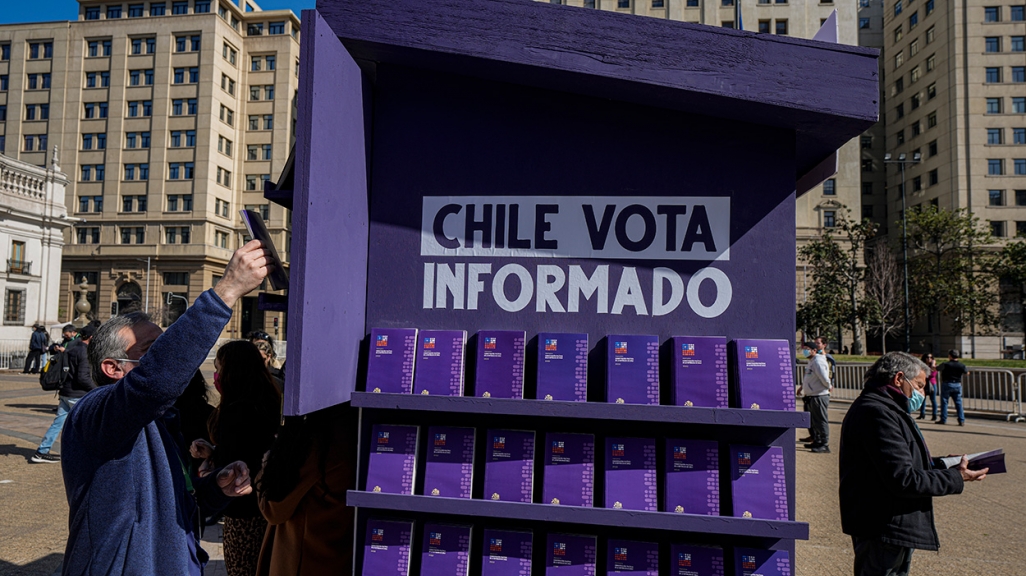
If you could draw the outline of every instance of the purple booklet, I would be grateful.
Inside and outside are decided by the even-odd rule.
[[[731,481],[733,516],[738,517],[777,520],[788,520],[788,503],[783,451],[780,446],[760,446],[730,445]]]
[[[606,394],[607,402],[622,404],[660,404],[659,386],[658,337],[646,335],[608,335],[607,340]]]
[[[605,508],[653,511],[658,510],[656,461],[656,444],[655,439],[607,437],[605,441]]]
[[[421,330],[418,336],[416,368],[414,379],[414,392],[425,395],[462,396],[464,385],[464,352],[466,336],[466,331]]]
[[[533,497],[535,432],[530,431],[489,429],[487,433],[486,444],[485,474],[483,491],[484,498],[496,501],[508,501],[532,503]]]
[[[361,575],[366,576],[408,576],[409,571],[413,526],[412,522],[396,521],[375,519],[371,518],[367,522],[365,536],[364,554]]]
[[[417,449],[419,428],[415,426],[399,425],[373,425],[371,433],[371,446],[369,452],[365,491],[400,494],[413,494],[416,468]]]
[[[594,486],[594,459],[595,439],[593,435],[587,434],[559,433],[547,433],[545,437],[545,447],[542,502],[557,505],[592,507]]]
[[[420,576],[469,576],[469,564],[472,527],[467,525],[453,525],[428,522],[424,524],[423,543],[421,551],[421,559]]]
[[[414,360],[416,355],[417,329],[393,328],[372,328],[370,335],[370,346],[368,362],[366,391],[377,393],[395,393],[410,394],[413,390]]]
[[[481,576],[530,576],[532,569],[533,537],[532,532],[523,532],[502,530],[484,529],[483,534]]]
[[[726,576],[723,549],[719,548],[679,544],[675,544],[670,547],[671,561],[670,576]]]
[[[725,408],[729,406],[728,392],[727,353],[727,340],[722,337],[709,337],[681,336],[672,338],[673,355],[673,368],[671,372],[673,404],[679,406],[691,406]]]
[[[768,550],[741,548],[734,548],[735,576],[791,576],[792,572],[789,552],[785,550]]]
[[[662,511],[669,512],[718,516],[720,512],[719,495],[719,454],[717,440],[698,440],[666,439],[665,463],[665,481],[664,498]]]
[[[607,543],[607,574],[623,574],[637,576],[659,576],[659,547],[657,543],[642,542],[614,539],[609,539]]]
[[[474,392],[476,396],[485,397],[522,399],[524,386],[525,343],[526,339],[524,331],[507,331],[490,330],[478,332],[478,338],[476,372]]]
[[[475,429],[458,427],[428,427],[428,444],[424,476],[423,495],[457,498],[471,498],[475,437]]]
[[[547,542],[545,576],[596,576],[597,546],[596,537],[576,535],[549,533],[547,537]]]
[[[550,400],[587,402],[588,334],[567,333],[538,333],[537,399]]]
[[[794,411],[795,407],[794,378],[793,372],[795,364],[792,356],[791,345],[787,340],[764,340],[741,339],[731,342],[735,361],[735,393],[737,407],[745,409],[780,410]]]

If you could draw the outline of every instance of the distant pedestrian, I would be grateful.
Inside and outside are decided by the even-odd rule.
[[[842,425],[839,456],[841,528],[853,539],[855,576],[908,576],[913,549],[938,550],[939,541],[934,521],[932,497],[962,493],[965,483],[984,479],[988,470],[968,470],[968,460],[964,455],[957,467],[947,468],[937,459],[931,459],[925,440],[910,414],[924,402],[923,393],[929,368],[919,360],[904,352],[891,352],[881,357],[866,373],[863,391],[849,408]]]
[[[842,355],[849,355],[849,349],[847,345],[845,345],[842,350]]]
[[[932,421],[937,421],[937,383],[938,373],[936,361],[932,353],[926,353],[922,355],[921,359],[930,369],[926,385],[925,394],[929,396],[932,410]],[[921,420],[925,419],[925,401],[919,411],[919,415],[917,419]]]
[[[68,345],[76,339],[78,334],[78,329],[72,324],[67,324],[62,329],[62,338],[61,342],[55,342],[50,345],[47,352],[52,355],[62,352],[66,349]]]
[[[96,388],[88,358],[87,346],[96,330],[93,326],[86,326],[81,331],[78,338],[69,343],[66,351],[69,370],[63,385],[58,391],[59,402],[55,419],[45,434],[35,453],[29,460],[35,463],[60,463],[61,455],[51,453],[51,449],[62,430],[68,415],[79,400],[90,391]]]
[[[970,371],[965,364],[959,362],[959,352],[953,349],[948,352],[948,361],[940,365],[941,395],[941,410],[939,424],[946,424],[948,413],[948,402],[949,398],[953,399],[957,414],[958,426],[964,426],[965,419],[962,400],[962,377]]]
[[[49,337],[44,327],[38,324],[33,327],[33,331],[30,337],[29,352],[25,360],[23,374],[38,374],[43,364],[42,357],[46,350],[49,343]]]
[[[829,426],[828,415],[830,392],[832,390],[831,369],[821,342],[817,341],[806,344],[806,350],[811,349],[815,350],[809,357],[809,361],[806,366],[802,386],[802,395],[811,417],[810,435],[812,441],[804,445],[815,453],[829,453]]]

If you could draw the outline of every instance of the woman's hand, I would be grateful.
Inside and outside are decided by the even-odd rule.
[[[195,439],[190,446],[190,454],[193,458],[202,459],[209,459],[213,454],[215,447],[205,440],[203,439]]]

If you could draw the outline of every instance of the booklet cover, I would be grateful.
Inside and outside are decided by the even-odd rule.
[[[476,373],[474,393],[480,397],[523,399],[526,334],[522,331],[510,331],[488,330],[478,332]]]
[[[789,520],[784,458],[781,446],[762,447],[758,446],[730,445],[731,480],[733,516],[738,517],[777,520]]]
[[[417,448],[419,428],[415,426],[401,425],[373,425],[370,440],[372,445],[369,450],[367,475],[365,491],[401,494],[413,494],[416,469]]]
[[[653,511],[658,511],[656,457],[656,444],[655,439],[607,437],[605,441],[605,508]]]
[[[791,576],[792,572],[789,552],[785,550],[774,551],[744,548],[735,548],[734,552],[736,576]]]
[[[597,540],[595,536],[587,536],[551,533],[547,537],[546,563],[545,576],[596,576]]]
[[[428,522],[424,524],[423,544],[421,550],[421,557],[420,576],[469,576],[469,564],[472,527],[467,525],[453,525]]]
[[[631,541],[618,539],[609,539],[607,543],[607,575],[620,574],[636,576],[659,576],[659,547],[657,543]]]
[[[734,389],[736,407],[745,409],[784,410],[791,411],[795,410],[794,376],[793,372],[795,364],[792,354],[791,345],[787,340],[766,340],[740,339],[732,342],[731,354],[735,361],[735,376]]]
[[[464,385],[464,351],[466,336],[466,331],[421,330],[418,337],[416,368],[414,379],[414,393],[427,395],[462,396]]]
[[[608,403],[629,404],[660,404],[659,387],[658,337],[649,335],[608,335],[607,339],[606,398]]]
[[[475,429],[459,427],[429,427],[427,455],[424,473],[424,495],[457,498],[471,498],[473,465],[474,461]]]
[[[535,431],[489,429],[487,433],[485,472],[483,492],[484,498],[496,501],[508,501],[533,503]]]
[[[719,455],[718,442],[714,440],[665,439],[665,481],[664,498],[662,511],[670,512],[718,516],[720,514],[719,463]]]
[[[413,390],[414,363],[416,355],[417,329],[391,328],[372,328],[370,335],[370,346],[368,362],[366,391],[377,393],[395,393],[410,394]]]
[[[261,241],[263,248],[269,252],[271,261],[267,278],[273,290],[286,290],[289,286],[289,276],[276,249],[274,242],[266,227],[261,215],[253,210],[244,209],[239,211],[243,222],[251,238]]]
[[[375,519],[371,518],[367,522],[365,536],[365,541],[363,562],[361,576],[409,576],[409,571],[413,526],[412,522],[396,521]]]
[[[547,433],[545,437],[545,446],[542,502],[557,505],[591,507],[595,504],[593,500],[594,480],[594,459],[595,439],[593,435],[568,433]]]
[[[977,453],[968,455],[968,469],[975,470],[989,469],[987,474],[1006,473],[1005,456],[1002,449],[996,449],[990,451]],[[941,457],[941,462],[948,468],[953,468],[958,467],[961,461],[961,456]]]
[[[572,333],[538,333],[537,399],[547,400],[587,402],[588,335]]]
[[[483,532],[481,576],[530,576],[532,570],[533,536],[531,532],[485,529]]]
[[[675,544],[670,546],[671,562],[671,576],[726,576],[724,552],[722,548],[682,544]]]
[[[727,365],[727,342],[725,337],[681,336],[672,338],[673,368],[671,372],[673,404],[679,406],[691,406],[725,408],[729,407],[729,391]]]

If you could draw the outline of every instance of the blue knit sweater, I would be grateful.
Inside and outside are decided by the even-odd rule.
[[[136,368],[120,381],[95,389],[82,398],[70,413],[63,430],[62,451],[63,474],[69,508],[69,535],[64,560],[63,575],[139,574],[144,575],[200,575],[208,556],[199,548],[196,530],[197,499],[206,512],[222,508],[230,500],[219,491],[211,475],[194,483],[195,497],[187,491],[182,462],[189,462],[187,448],[178,431],[178,417],[173,405],[198,369],[231,316],[231,311],[211,289],[199,296],[192,307],[152,344]]]

